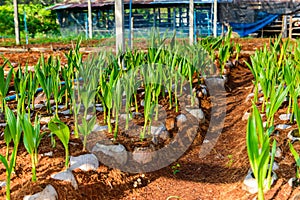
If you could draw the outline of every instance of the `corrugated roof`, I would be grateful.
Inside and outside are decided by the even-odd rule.
[[[67,0],[62,3],[58,4],[57,4],[47,9],[55,10],[59,10],[75,8],[87,8],[87,4],[88,0]],[[132,0],[132,3],[136,5],[161,5],[166,4],[164,5],[173,4],[189,4],[189,0]],[[291,3],[291,0],[218,0],[218,2],[237,3],[241,4],[241,3],[245,2],[246,3],[266,3],[270,4],[275,3]],[[91,0],[92,4],[92,7],[101,7],[110,5],[114,5],[115,1],[116,0]],[[194,0],[194,3],[211,3],[215,0]],[[130,0],[124,0],[124,4],[129,4]],[[293,3],[300,2],[300,0],[293,0]]]

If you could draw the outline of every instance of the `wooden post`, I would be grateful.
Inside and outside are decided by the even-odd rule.
[[[92,11],[91,0],[88,0],[88,24],[89,34],[89,38],[92,39],[93,35],[92,19]]]
[[[116,54],[120,53],[119,52],[119,51],[124,52],[125,48],[124,35],[124,1],[122,0],[115,0],[115,21],[116,39]]]
[[[289,16],[289,37],[291,40],[292,36],[292,29],[293,31],[292,25],[293,17],[291,13]]]
[[[130,46],[131,44],[130,48],[133,49],[133,44],[134,32],[133,27],[134,21],[134,17],[132,17],[131,20],[131,30],[130,28],[131,32],[130,35],[131,33],[131,38],[130,36],[131,39]]]
[[[287,36],[287,15],[283,15],[282,18],[282,38],[286,38]]]
[[[15,31],[15,35],[16,45],[19,45],[20,43],[20,37],[19,22],[18,8],[18,4],[17,0],[13,0],[14,10],[14,21]]]
[[[192,45],[193,45],[194,41],[194,0],[190,0],[189,7],[189,44]]]
[[[216,37],[217,37],[217,0],[214,0],[214,12],[213,27],[213,36]]]

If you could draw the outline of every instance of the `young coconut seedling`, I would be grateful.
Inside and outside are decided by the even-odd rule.
[[[0,112],[3,112],[4,110],[4,108],[5,98],[8,92],[10,81],[12,77],[13,72],[13,68],[11,67],[7,74],[6,79],[5,77],[4,68],[9,61],[7,60],[6,59],[4,63],[0,68]]]
[[[9,144],[12,139],[14,144],[13,151],[14,153],[15,151],[15,156],[10,158],[14,159],[13,160],[13,168],[15,167],[16,163],[18,147],[19,145],[22,131],[19,114],[18,115],[18,117],[16,117],[12,110],[11,111],[7,105],[5,107],[5,114],[7,125],[4,132],[5,133],[4,137],[5,137],[6,144]],[[7,150],[6,159],[8,159],[8,148]],[[18,112],[19,113],[19,109]]]
[[[50,115],[51,111],[51,108],[50,101],[53,90],[53,78],[51,74],[52,62],[53,62],[52,57],[53,56],[50,56],[47,63],[45,63],[43,55],[42,55],[38,63],[35,67],[35,73],[36,71],[37,78],[46,96],[47,102],[47,110]],[[42,67],[41,69],[40,64],[41,62]]]
[[[300,178],[300,158],[298,152],[294,149],[293,145],[289,142],[289,144],[290,150],[295,160],[296,166],[296,180],[299,184]]]
[[[271,161],[270,158],[270,140],[269,135],[272,131],[272,128],[268,129],[265,131],[263,127],[261,116],[254,102],[252,106],[253,111],[250,115],[247,125],[247,131],[246,140],[248,156],[253,174],[256,180],[258,187],[258,200],[264,200],[264,191],[270,189],[271,185],[271,179],[272,169],[276,148],[276,140],[273,140],[271,156]],[[267,180],[267,182],[264,181]]]
[[[17,152],[15,151],[13,151],[9,159],[7,158],[9,157],[4,157],[4,156],[0,154],[0,160],[3,164],[6,170],[6,200],[10,200],[11,199],[10,188],[11,175],[14,169],[14,162],[16,155]]]
[[[70,131],[68,126],[60,120],[59,119],[55,117],[56,118],[52,118],[48,124],[48,126],[49,130],[57,136],[62,143],[65,149],[65,168],[67,169],[69,165],[69,149],[68,145],[70,137]]]
[[[32,182],[36,182],[37,178],[36,177],[36,166],[38,163],[38,147],[44,134],[40,134],[40,124],[36,114],[34,126],[33,127],[30,121],[30,118],[23,114],[21,121],[21,125],[24,133],[23,142],[25,147],[27,151],[30,155],[31,156],[32,170]]]

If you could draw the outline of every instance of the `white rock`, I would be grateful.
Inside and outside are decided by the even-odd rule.
[[[58,105],[58,109],[61,109],[65,108],[65,105]],[[54,111],[56,109],[56,105],[55,105],[50,108]]]
[[[6,187],[6,182],[5,181],[1,181],[0,183],[0,187]]]
[[[252,171],[253,170],[249,169],[248,173],[243,182],[246,187],[244,189],[246,190],[252,194],[254,194],[258,192],[258,187],[256,179],[252,176],[253,174],[252,175]],[[277,178],[277,176],[275,172],[273,172],[273,176],[271,178],[271,186]],[[266,185],[267,184],[267,180],[264,180],[264,184]]]
[[[96,123],[93,129],[94,132],[99,132],[108,130],[108,126],[107,125],[101,126],[97,124]]]
[[[145,100],[141,100],[140,104],[143,108],[145,103],[144,101]]]
[[[43,124],[48,124],[50,121],[52,117],[50,116],[46,117],[42,117],[40,120],[40,123]]]
[[[186,122],[187,121],[187,117],[183,114],[181,114],[176,117],[177,125],[178,126],[179,126]]]
[[[70,170],[65,170],[67,171],[63,171],[56,174],[51,175],[51,178],[58,180],[70,182],[73,187],[77,190],[78,189],[78,185],[74,176]]]
[[[224,86],[226,81],[227,80],[222,77],[208,77],[210,78],[206,78],[205,81],[206,85],[210,88],[215,88],[215,87],[219,88]]]
[[[157,136],[161,134],[162,132],[166,130],[166,126],[165,128],[164,124],[161,123],[159,126],[151,126],[150,130],[151,134]]]
[[[119,118],[120,116],[120,120],[121,119],[127,120],[126,119],[127,116],[130,121],[132,118],[130,114],[123,113],[125,114],[120,114]]]
[[[186,111],[190,113],[192,115],[198,120],[201,122],[199,123],[204,123],[205,121],[205,116],[201,108],[193,109],[187,108],[186,106]]]
[[[249,112],[245,112],[242,118],[243,121],[248,120],[248,119],[250,115],[250,113]]]
[[[289,113],[287,114],[281,114],[279,117],[280,120],[285,121],[290,120],[291,114]]]
[[[103,107],[101,106],[97,106],[96,109],[96,111],[101,112],[103,112]]]
[[[35,194],[33,195],[28,195],[23,198],[25,200],[54,200],[58,199],[58,195],[55,189],[52,185],[48,184],[50,185],[47,185],[43,191]]]
[[[36,109],[40,109],[46,106],[43,104],[35,104],[34,107]],[[31,110],[33,107],[32,103],[30,106]],[[27,108],[28,110],[28,105]]]
[[[77,157],[70,156],[70,165],[69,170],[71,170],[71,171],[78,168],[82,170],[83,171],[97,170],[97,169],[99,166],[99,162],[97,158],[94,154],[84,154],[86,155],[81,155]]]
[[[286,124],[279,124],[275,127],[278,129],[284,130],[287,129],[291,128],[291,126]]]
[[[51,151],[49,152],[45,152],[47,153],[42,154],[42,156],[46,156],[51,157],[53,156],[53,152]]]
[[[69,115],[70,114],[70,110],[69,109],[59,112],[64,115]]]
[[[245,102],[247,102],[254,97],[254,93],[250,93],[246,98]]]
[[[0,127],[6,127],[6,123],[0,123]]]
[[[294,135],[294,132],[298,132],[298,129],[294,129],[290,131],[289,132],[287,136],[292,142],[292,143],[296,141],[300,141],[300,137],[296,137],[292,135]]]
[[[116,145],[107,145],[96,143],[96,144],[92,149],[92,153],[102,152],[104,154],[110,157],[113,157],[118,163],[122,165],[126,164],[128,155],[127,156],[127,152],[124,146],[120,144]]]

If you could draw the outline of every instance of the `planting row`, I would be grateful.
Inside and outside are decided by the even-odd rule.
[[[199,108],[198,97],[207,95],[203,79],[212,76],[226,79],[225,70],[227,62],[233,53],[234,45],[230,40],[230,33],[225,38],[207,38],[192,46],[186,45],[181,45],[176,42],[175,35],[168,44],[166,38],[162,38],[154,32],[146,52],[138,50],[132,51],[128,50],[124,54],[116,55],[107,52],[103,53],[92,54],[84,62],[79,51],[80,40],[74,49],[64,55],[69,59],[67,65],[61,66],[59,58],[50,56],[47,60],[42,56],[34,67],[28,66],[14,70],[8,59],[0,69],[0,112],[4,113],[5,119],[4,139],[7,146],[5,155],[0,158],[6,169],[7,178],[6,183],[7,199],[10,199],[10,178],[16,166],[18,147],[22,141],[32,160],[32,181],[36,181],[36,166],[38,162],[38,146],[44,135],[50,134],[52,141],[52,146],[56,146],[54,136],[60,140],[65,148],[65,168],[69,167],[69,154],[68,145],[71,132],[74,132],[74,138],[83,137],[83,151],[87,149],[87,137],[93,130],[97,122],[96,105],[101,105],[104,125],[107,125],[107,132],[113,134],[113,138],[117,139],[119,132],[119,119],[122,115],[125,119],[125,130],[129,129],[129,122],[133,115],[141,115],[143,119],[143,128],[139,136],[142,141],[151,129],[151,123],[159,119],[160,101],[165,101],[169,110],[173,109],[179,114],[181,97],[188,96],[190,107]],[[72,128],[62,121],[63,116],[59,111],[60,106],[66,108],[74,119]],[[45,113],[35,107],[38,98],[36,94],[37,91],[45,95]],[[49,116],[50,120],[42,133],[39,120],[44,116]],[[55,114],[52,113],[51,103],[55,104]],[[241,47],[236,44],[237,57]],[[4,71],[6,65],[10,66],[10,70]],[[215,51],[219,51],[219,56],[216,58]],[[13,150],[9,148],[13,143]],[[214,63],[216,59],[218,68]]]

